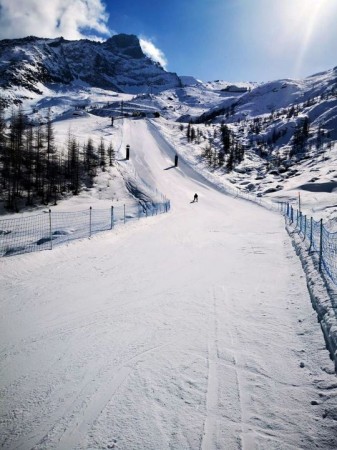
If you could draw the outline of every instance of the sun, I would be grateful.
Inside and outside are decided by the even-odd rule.
[[[301,33],[309,28],[311,30],[323,17],[332,4],[333,0],[288,0],[284,2],[284,15],[283,19],[292,29],[294,31]]]
[[[294,71],[295,76],[300,73],[303,62],[314,39],[319,39],[319,32],[324,29],[324,25],[329,18],[329,13],[336,7],[335,0],[286,0],[284,3],[283,16],[285,39],[290,43],[297,42],[297,60],[295,64]]]

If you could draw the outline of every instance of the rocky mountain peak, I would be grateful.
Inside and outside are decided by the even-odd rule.
[[[144,54],[141,48],[139,40],[136,35],[119,34],[113,36],[107,40],[104,44],[105,48],[112,52],[116,54],[121,54],[135,59],[144,58]]]
[[[137,93],[147,92],[150,86],[153,93],[170,88],[179,87],[181,83],[179,77],[174,73],[167,72],[143,53],[138,37],[134,35],[121,34],[113,36],[103,43],[87,40],[69,41],[61,37],[53,39],[38,38],[31,36],[26,38],[0,41],[0,92],[2,96],[6,96],[6,92],[13,91],[18,87],[23,88],[27,91],[41,94],[45,86],[49,88],[55,84],[60,85],[68,85],[74,82],[82,82],[90,86],[119,92],[132,93]]]

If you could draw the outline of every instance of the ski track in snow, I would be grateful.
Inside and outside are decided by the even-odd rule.
[[[115,139],[131,145],[131,161],[118,161],[127,170],[131,163],[142,180],[156,187],[172,200],[171,213],[118,227],[113,231],[57,248],[50,252],[23,255],[0,260],[2,278],[0,310],[3,325],[0,332],[0,407],[1,446],[6,449],[145,449],[258,450],[337,449],[333,411],[337,411],[335,375],[327,373],[331,365],[320,328],[311,305],[300,263],[291,246],[281,217],[247,202],[230,198],[214,190],[210,184],[181,161],[177,168],[164,170],[172,166],[173,149],[153,126],[144,121],[125,121]],[[199,193],[199,203],[190,204],[195,191]]]
[[[213,302],[214,308],[209,320],[208,357],[207,361],[208,371],[208,381],[206,401],[206,405],[207,413],[204,428],[204,437],[202,441],[202,450],[205,450],[211,447],[214,438],[217,438],[217,426],[216,422],[217,420],[219,407],[218,406],[218,381],[217,376],[218,354],[218,332],[216,306],[216,296],[213,292]]]

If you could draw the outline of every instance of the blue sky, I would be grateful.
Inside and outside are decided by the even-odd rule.
[[[231,81],[264,81],[287,77],[302,77],[337,66],[337,0],[171,0],[167,1],[145,0],[107,0],[106,5],[110,15],[109,26],[117,32],[133,33],[150,39],[164,54],[168,62],[167,69],[185,75],[192,75],[204,80],[225,79]]]
[[[41,37],[56,37],[61,35],[67,39],[79,39],[84,37],[105,39],[114,33],[137,34],[147,46],[148,52],[167,62],[166,69],[182,75],[191,75],[205,81],[219,79],[231,81],[265,81],[283,78],[301,78],[337,66],[337,0],[42,0],[0,0],[0,39],[37,35]]]

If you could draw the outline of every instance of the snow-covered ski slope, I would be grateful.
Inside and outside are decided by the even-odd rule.
[[[6,449],[147,449],[258,450],[336,449],[337,383],[319,325],[311,305],[302,268],[285,231],[282,217],[251,203],[224,195],[181,160],[177,168],[173,167],[174,150],[154,126],[144,121],[124,121],[121,145],[130,144],[132,161],[139,177],[170,198],[172,209],[166,214],[127,224],[105,233],[48,251],[0,259],[1,273],[0,445]],[[199,203],[191,203],[195,191],[199,196]]]

